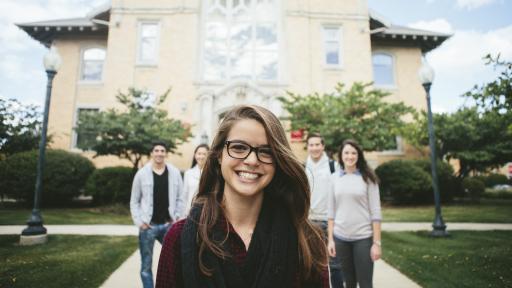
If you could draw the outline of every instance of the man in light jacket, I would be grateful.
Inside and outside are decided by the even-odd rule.
[[[328,158],[325,152],[325,146],[323,137],[317,133],[310,133],[306,140],[308,155],[305,166],[311,192],[311,201],[309,215],[309,219],[319,227],[320,227],[327,238],[327,226],[328,194],[330,186],[331,174],[335,172],[336,168],[336,162]],[[339,259],[331,257],[329,265],[331,284],[332,288],[338,288],[343,287],[343,279],[341,271],[341,265]]]
[[[155,240],[158,240],[161,244],[165,235],[172,224],[179,219],[184,216],[183,183],[179,169],[170,164],[164,162],[167,154],[167,145],[163,142],[154,142],[150,153],[151,161],[142,167],[136,174],[133,181],[131,194],[130,207],[132,218],[134,223],[139,229],[139,247],[141,255],[141,277],[144,288],[154,288],[152,269],[153,248]]]

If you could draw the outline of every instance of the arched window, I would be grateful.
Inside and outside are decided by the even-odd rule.
[[[82,54],[82,60],[80,80],[85,81],[97,82],[102,80],[104,62],[106,54],[105,49],[101,48],[89,48],[84,50]]]
[[[203,60],[202,79],[207,80],[228,80],[232,79],[245,80],[277,80],[278,76],[278,9],[277,0],[210,0],[204,1],[203,44]]]
[[[377,86],[395,86],[394,75],[393,58],[391,55],[382,53],[374,53],[372,57],[373,70],[374,80],[374,84]]]

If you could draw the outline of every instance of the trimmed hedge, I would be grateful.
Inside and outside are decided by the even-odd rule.
[[[467,177],[469,178],[465,178],[462,182],[462,186],[464,190],[469,196],[472,201],[477,202],[479,201],[481,196],[484,194],[485,190],[485,184],[480,180],[476,178],[472,177]]]
[[[100,205],[116,203],[128,204],[130,199],[131,187],[133,179],[133,173],[132,168],[126,167],[106,167],[108,168],[96,169],[86,182],[85,194],[93,196],[93,204]]]
[[[380,179],[381,182],[380,187],[383,196],[391,196],[395,204],[415,204],[432,203],[433,197],[430,175],[411,161],[405,160],[392,160],[382,164],[376,169],[376,173]]]
[[[87,179],[95,169],[93,163],[88,159],[80,155],[62,150],[47,150],[45,159],[45,163],[42,182],[42,196],[41,194],[42,205],[49,206],[60,206],[70,203],[73,198],[79,195],[84,186]],[[0,190],[8,197],[21,201],[25,201],[27,205],[33,206],[38,156],[38,151],[27,151],[12,155],[0,162]]]
[[[454,196],[464,196],[462,195],[458,195],[460,190],[460,185],[455,177],[453,167],[449,163],[441,161],[437,161],[436,165],[438,177],[438,182],[440,193],[440,198],[442,202],[450,202],[454,200]],[[431,168],[431,160],[421,159],[423,160],[411,160],[413,164],[419,167],[424,171],[431,176],[432,175]]]
[[[485,186],[491,188],[495,186],[495,185],[508,184],[509,184],[509,180],[508,179],[505,175],[501,174],[492,173],[490,174],[484,178],[484,182]]]

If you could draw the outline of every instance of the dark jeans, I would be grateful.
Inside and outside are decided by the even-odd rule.
[[[336,255],[341,257],[342,269],[346,286],[348,288],[356,288],[358,283],[360,288],[373,288],[373,272],[374,264],[371,258],[370,253],[371,247],[373,243],[372,237],[354,241],[345,241],[335,237]]]
[[[165,235],[171,225],[169,224],[155,224],[151,223],[151,228],[143,230],[139,230],[139,246],[141,257],[141,269],[140,273],[143,285],[144,288],[154,288],[152,269],[153,249],[155,241],[156,240],[162,244]]]
[[[343,288],[343,276],[341,268],[341,262],[338,253],[336,257],[329,257],[329,262],[330,280],[332,288]],[[322,221],[312,220],[312,222],[316,225],[321,228],[324,233],[324,235],[327,239],[327,221]]]

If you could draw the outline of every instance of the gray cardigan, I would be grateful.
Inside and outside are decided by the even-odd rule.
[[[153,181],[152,164],[150,161],[140,169],[136,174],[133,180],[130,203],[130,209],[133,221],[136,226],[139,227],[144,223],[149,224],[152,218],[153,212],[153,189],[154,185]],[[166,163],[168,171],[169,191],[169,204],[168,211],[173,223],[184,216],[184,204],[183,181],[179,170],[172,165]]]
[[[378,185],[372,182],[366,183],[363,179],[362,175],[358,172],[346,174],[342,169],[331,175],[331,188],[329,192],[328,209],[328,219],[334,220],[334,227],[333,232],[334,236],[343,240],[350,241],[358,240],[368,238],[373,235],[373,231],[372,222],[378,222],[382,221],[379,189]]]

